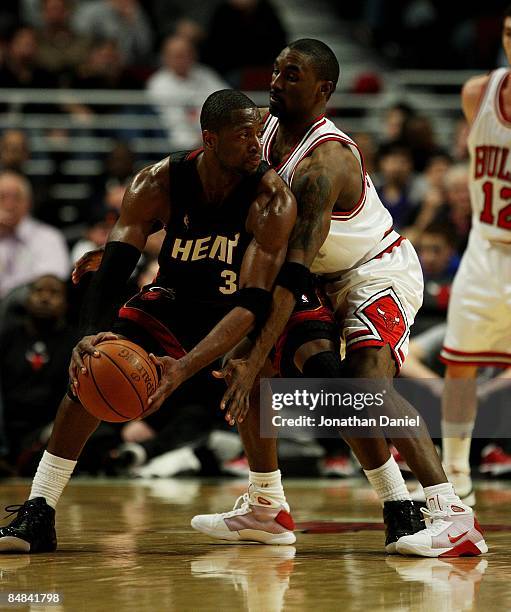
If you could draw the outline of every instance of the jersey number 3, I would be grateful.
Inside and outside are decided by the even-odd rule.
[[[221,272],[221,276],[224,280],[224,284],[219,287],[219,291],[223,294],[228,295],[237,292],[237,274],[231,270],[226,269]]]
[[[494,226],[495,221],[495,217],[493,213],[494,193],[494,184],[490,181],[486,181],[482,186],[484,194],[484,206],[480,216],[480,221]],[[501,228],[511,230],[511,203],[499,210],[496,225]],[[507,201],[511,200],[511,188],[507,187],[503,187],[500,191],[500,199],[503,201]]]

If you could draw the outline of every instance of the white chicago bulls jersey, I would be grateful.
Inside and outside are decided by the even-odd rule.
[[[473,227],[485,240],[501,242],[511,242],[511,118],[505,117],[500,98],[502,87],[511,73],[507,68],[501,68],[491,74],[468,138],[468,146],[470,154],[470,190],[473,215],[472,220]]]
[[[296,169],[300,162],[322,143],[330,141],[339,141],[348,146],[358,161],[363,179],[363,191],[360,199],[350,211],[333,212],[329,233],[310,269],[317,274],[341,272],[352,268],[359,262],[363,261],[382,241],[392,227],[392,217],[382,203],[370,178],[365,170],[362,156],[355,142],[335,126],[333,122],[322,115],[312,125],[302,139],[289,154],[275,169],[287,184],[291,186]],[[271,151],[278,129],[278,118],[269,115],[266,119],[262,138],[263,150],[263,159],[271,165]]]

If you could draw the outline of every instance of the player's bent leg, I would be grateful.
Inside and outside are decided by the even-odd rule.
[[[469,458],[473,427],[475,422],[477,406],[476,378],[477,372],[477,366],[462,364],[448,364],[446,369],[444,390],[442,400],[442,416],[443,462],[449,480],[464,503],[468,505],[474,505],[476,501],[471,479]]]
[[[385,526],[385,551],[390,554],[396,554],[396,543],[399,538],[419,531],[422,527],[419,507],[410,500],[410,496],[399,468],[390,454],[387,443],[382,433],[379,437],[367,438],[345,437],[363,468],[368,479],[383,505],[383,515]],[[294,364],[306,378],[340,377],[344,375],[342,363],[333,343],[325,339],[305,342],[295,351]]]
[[[78,457],[85,443],[99,424],[99,420],[88,414],[79,402],[66,395],[60,404],[55,423],[48,447],[41,460],[34,478],[29,498],[24,504],[7,506],[6,511],[16,515],[9,525],[0,528],[0,553],[33,553],[54,551],[57,546],[55,526],[55,507],[74,469]]]
[[[294,524],[282,485],[277,455],[277,438],[261,438],[259,414],[260,402],[258,385],[257,384],[250,399],[250,408],[244,421],[238,424],[239,431],[250,466],[248,491],[236,501],[233,510],[221,513],[194,516],[190,525],[198,531],[216,539],[231,541],[249,541],[275,545],[293,544],[296,540]]]

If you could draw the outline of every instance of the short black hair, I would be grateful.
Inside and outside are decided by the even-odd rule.
[[[289,44],[288,48],[298,51],[308,56],[311,60],[318,79],[332,81],[335,89],[339,80],[340,70],[339,63],[334,53],[330,47],[321,41],[316,39],[299,39]]]
[[[426,234],[433,235],[437,235],[442,237],[448,245],[454,249],[456,249],[458,245],[457,243],[456,230],[450,222],[446,221],[433,221],[427,225],[422,232],[422,235]]]
[[[503,13],[503,20],[508,17],[511,17],[511,4],[509,4],[506,8]]]
[[[201,129],[216,132],[228,125],[232,122],[231,113],[237,110],[257,108],[257,105],[247,96],[240,91],[229,89],[225,89],[214,92],[207,98],[202,107],[200,117],[200,121]]]

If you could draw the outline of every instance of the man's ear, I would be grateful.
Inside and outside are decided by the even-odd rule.
[[[214,132],[207,130],[203,130],[202,133],[203,144],[205,149],[210,149],[210,150],[215,148],[217,140],[217,136]]]
[[[332,81],[323,81],[320,87],[320,91],[325,95],[326,95],[327,99],[330,98],[330,97],[334,90],[334,85]]]

